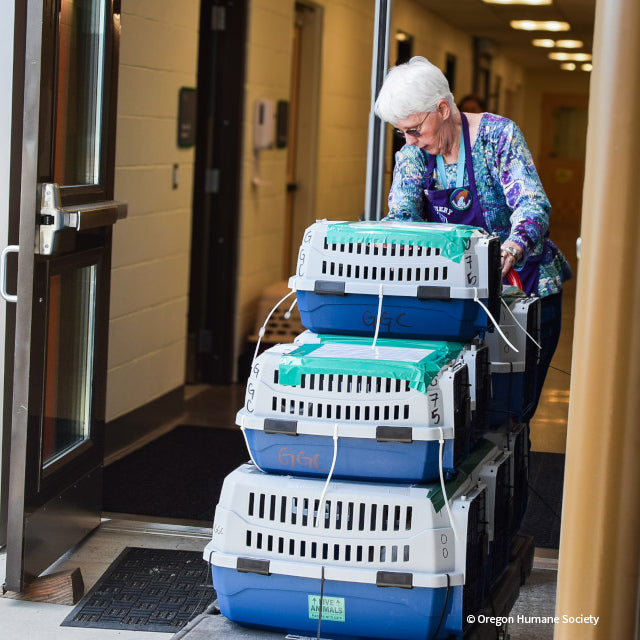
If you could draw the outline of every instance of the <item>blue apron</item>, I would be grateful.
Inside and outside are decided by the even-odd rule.
[[[426,221],[470,225],[486,229],[486,223],[477,193],[475,177],[473,166],[468,121],[464,113],[461,113],[462,127],[458,157],[456,183],[454,187],[448,187],[443,156],[429,155],[426,172],[427,180],[427,187],[424,191],[427,199]],[[530,256],[524,266],[517,271],[522,281],[524,291],[529,295],[533,293],[537,295],[540,263],[543,256]],[[436,166],[441,182],[447,188],[435,189],[435,174]],[[464,185],[464,173],[466,167],[468,185]]]

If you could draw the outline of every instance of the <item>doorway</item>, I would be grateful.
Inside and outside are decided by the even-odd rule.
[[[286,279],[295,271],[299,245],[305,229],[315,221],[316,177],[319,119],[323,8],[315,4],[298,2],[295,6],[293,36],[287,160],[287,188],[285,230],[283,249],[282,278]]]
[[[202,0],[201,4],[198,73],[197,141],[195,159],[188,329],[187,383],[226,384],[231,382],[234,369],[234,312],[237,284],[236,280],[237,266],[244,111],[245,69],[248,3],[231,0]]]
[[[576,254],[576,241],[580,234],[586,143],[588,106],[588,94],[543,94],[541,109],[541,131],[539,160],[537,164],[541,180],[551,204],[550,228],[551,238],[570,262],[575,276],[563,285],[562,332],[540,400],[532,425],[532,450],[564,455],[566,443],[576,286],[578,274],[578,262]]]

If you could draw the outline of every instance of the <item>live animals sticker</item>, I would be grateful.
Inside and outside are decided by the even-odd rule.
[[[322,610],[321,615],[323,620],[341,622],[345,622],[345,598],[322,596]],[[309,619],[318,619],[320,615],[320,606],[321,600],[320,595],[314,595],[308,594],[308,615]]]

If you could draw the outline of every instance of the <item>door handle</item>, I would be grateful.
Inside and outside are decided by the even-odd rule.
[[[54,183],[44,183],[39,185],[41,206],[38,218],[39,232],[39,240],[36,252],[42,255],[51,255],[74,247],[73,232],[83,231],[87,229],[110,226],[127,215],[127,207],[126,203],[115,201],[109,201],[99,202],[88,205],[79,205],[65,208],[60,205],[60,190],[58,185]]]
[[[7,290],[7,257],[9,253],[18,253],[19,249],[19,245],[8,245],[2,252],[0,258],[0,296],[6,301],[16,303],[18,298],[17,295],[8,294]]]

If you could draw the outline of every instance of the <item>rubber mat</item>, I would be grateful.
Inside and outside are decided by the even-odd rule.
[[[226,475],[249,458],[240,428],[210,428],[182,425],[104,469],[103,490],[103,511],[206,521],[210,524],[213,520],[214,510]]]
[[[210,576],[210,570],[201,553],[193,551],[139,548],[127,547],[110,566],[105,573],[65,619],[60,626],[92,628],[168,632],[174,633],[182,628],[193,618],[205,611],[215,598]]]

